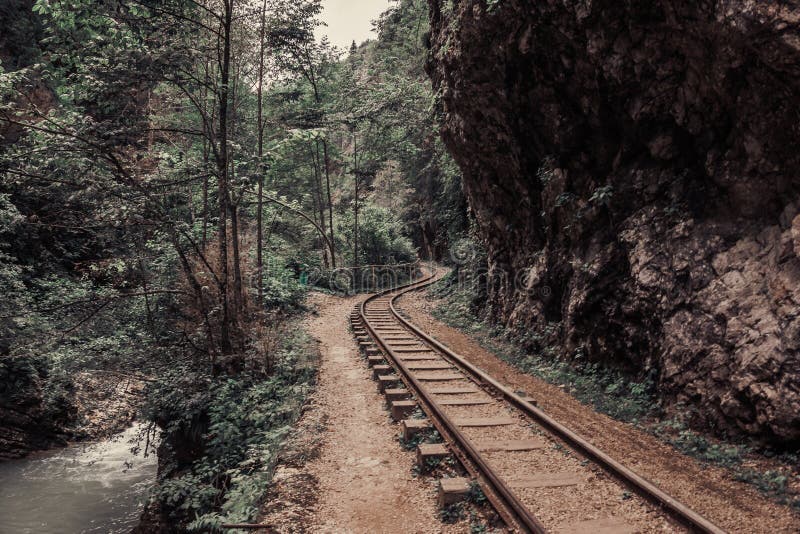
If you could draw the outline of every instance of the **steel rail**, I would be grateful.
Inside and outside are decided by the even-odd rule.
[[[439,404],[428,394],[423,386],[411,372],[401,358],[392,350],[371,325],[365,313],[367,304],[392,292],[401,291],[405,292],[421,288],[433,283],[435,274],[420,281],[381,292],[366,299],[360,304],[359,313],[363,323],[375,340],[391,358],[397,368],[403,372],[404,380],[417,394],[417,398],[422,401],[428,406],[431,419],[439,422],[447,434],[453,436],[456,446],[460,447],[466,454],[470,461],[477,465],[484,480],[488,482],[492,491],[501,497],[505,502],[506,507],[513,515],[516,523],[525,531],[537,534],[545,534],[547,531],[542,523],[522,504],[514,493],[494,471],[479,452],[446,414]],[[393,304],[390,299],[390,309]],[[507,523],[509,518],[504,517]]]
[[[710,534],[726,534],[724,530],[665,492],[648,480],[626,467],[592,444],[586,439],[551,417],[540,409],[524,399],[480,369],[423,331],[400,314],[395,305],[398,299],[409,292],[427,287],[436,281],[432,274],[422,280],[377,293],[361,303],[359,310],[362,321],[373,337],[400,367],[419,393],[427,397],[423,388],[375,330],[371,327],[365,313],[367,303],[395,292],[389,301],[389,309],[398,322],[440,353],[474,377],[478,383],[489,387],[501,395],[504,399],[545,428],[553,435],[567,443],[574,449],[592,460],[612,476],[648,501],[662,509],[673,519],[694,532]],[[443,412],[434,399],[426,399],[426,402],[451,429],[452,434],[460,438],[459,445],[463,447],[479,466],[486,465],[480,455]],[[530,515],[507,487],[495,476],[487,476],[494,486],[499,484],[498,490],[521,517]],[[529,527],[534,532],[546,532],[534,517]]]

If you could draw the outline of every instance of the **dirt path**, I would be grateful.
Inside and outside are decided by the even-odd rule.
[[[501,382],[517,390],[522,390],[536,399],[544,410],[629,466],[731,532],[772,534],[800,532],[800,518],[786,507],[772,503],[750,486],[734,481],[725,470],[703,465],[630,425],[616,421],[584,405],[559,388],[519,371],[482,347],[469,336],[433,318],[431,312],[435,304],[421,292],[413,292],[400,299],[400,308],[404,310],[411,321]]]
[[[313,458],[301,465],[282,465],[276,473],[277,494],[269,497],[283,502],[264,518],[265,523],[276,525],[277,532],[344,533],[418,533],[463,532],[463,527],[444,525],[439,521],[433,480],[413,478],[414,453],[403,450],[397,442],[398,427],[391,423],[380,396],[349,332],[347,319],[351,309],[362,297],[344,299],[315,293],[310,301],[319,313],[307,321],[309,333],[319,340],[322,359],[318,386],[309,410],[303,415],[299,427],[306,446],[291,446]]]

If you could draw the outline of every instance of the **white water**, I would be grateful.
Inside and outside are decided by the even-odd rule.
[[[133,441],[141,429],[140,424],[135,426],[109,440],[93,444],[74,445],[60,450],[43,453],[24,459],[0,463],[0,534],[127,534],[136,524],[156,475],[156,458],[153,452],[147,458],[131,453]]]

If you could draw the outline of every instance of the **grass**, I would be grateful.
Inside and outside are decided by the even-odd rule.
[[[751,451],[748,447],[738,444],[713,442],[703,435],[690,429],[681,421],[677,419],[669,419],[649,425],[647,429],[662,440],[684,453],[703,462],[723,467],[734,468],[740,465],[745,455]]]
[[[679,451],[704,463],[727,468],[734,479],[752,485],[764,495],[780,504],[787,505],[800,513],[800,494],[790,483],[792,477],[796,479],[800,458],[797,454],[786,453],[778,454],[768,450],[760,450],[743,443],[734,443],[717,441],[688,428],[684,422],[678,419],[671,419],[647,425],[644,429],[650,432]],[[751,465],[753,457],[775,457],[784,466],[779,469],[760,469]]]
[[[749,468],[744,468],[736,470],[735,478],[740,481],[753,485],[763,494],[771,498],[777,502],[791,507],[795,512],[800,513],[800,495],[798,495],[796,490],[792,489],[789,484],[792,476],[780,470],[761,470]]]
[[[729,469],[733,478],[751,485],[775,501],[800,511],[800,495],[791,481],[797,478],[800,455],[758,450],[746,444],[718,441],[690,429],[681,418],[663,419],[664,413],[656,391],[654,375],[638,381],[616,370],[595,363],[581,362],[579,353],[573,362],[561,360],[555,347],[545,347],[540,354],[533,354],[523,348],[541,340],[517,337],[503,328],[478,319],[474,310],[478,298],[472,291],[449,284],[447,276],[431,289],[432,296],[443,300],[432,310],[435,318],[470,335],[483,347],[520,370],[562,388],[578,400],[617,420],[634,424],[672,446],[677,450],[704,463]],[[757,469],[752,459],[776,457],[785,466],[778,469]],[[554,324],[547,328],[559,328]]]

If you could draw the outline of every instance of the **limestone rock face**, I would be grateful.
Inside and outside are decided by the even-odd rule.
[[[489,256],[488,308],[494,318],[535,338],[532,348],[613,363],[635,373],[654,373],[669,406],[690,405],[697,423],[724,433],[745,433],[783,444],[800,443],[800,163],[798,110],[800,106],[800,11],[777,1],[632,2],[565,0],[474,2],[429,0],[432,27],[428,68],[439,96],[443,138],[463,171],[465,190]]]

